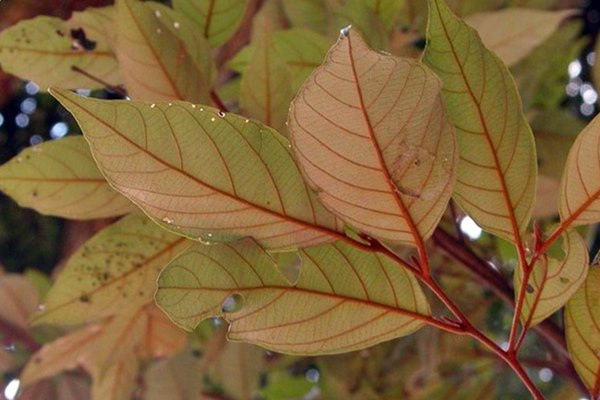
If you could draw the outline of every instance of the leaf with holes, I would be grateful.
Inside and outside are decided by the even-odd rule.
[[[564,171],[559,192],[559,212],[564,225],[571,226],[596,223],[600,221],[600,165],[597,161],[600,148],[600,117],[595,117],[578,136],[569,152]]]
[[[304,182],[290,152],[285,138],[266,126],[231,114],[226,115],[212,108],[195,106],[188,103],[148,104],[129,101],[102,101],[80,97],[68,91],[52,90],[53,95],[74,114],[89,142],[100,167],[112,186],[135,202],[150,216],[163,227],[196,240],[209,241],[227,241],[246,236],[253,236],[263,245],[272,248],[289,248],[311,245],[343,238],[341,223],[323,208]]]
[[[443,93],[449,116],[457,131],[460,153],[457,182],[454,197],[462,208],[484,229],[514,243],[521,244],[523,234],[529,222],[535,196],[537,171],[535,147],[532,132],[522,112],[520,99],[513,80],[503,62],[483,45],[476,32],[453,14],[443,0],[430,0],[429,24],[427,31],[428,44],[423,59],[444,81]]]
[[[597,399],[600,395],[600,269],[596,266],[590,269],[586,281],[567,304],[564,318],[567,344],[574,366],[586,387],[589,391],[592,399]]]
[[[113,6],[105,8],[91,9],[78,13],[74,13],[71,21],[64,21],[58,18],[43,16],[21,22],[3,31],[0,35],[0,64],[4,71],[16,75],[22,79],[33,80],[43,88],[55,85],[67,88],[97,88],[105,86],[72,69],[73,65],[91,75],[113,85],[122,83],[116,59],[111,48],[110,38],[106,36],[109,26],[111,26],[114,13]]]
[[[441,83],[429,69],[416,61],[386,55],[370,50],[357,33],[350,31],[348,38],[343,35],[328,54],[325,63],[312,75],[299,92],[290,109],[289,124],[290,135],[296,157],[307,179],[319,194],[319,199],[334,213],[353,226],[377,238],[413,246],[430,236],[440,220],[452,192],[457,154],[452,127],[446,118],[440,94]]]
[[[69,260],[51,289],[45,298],[43,311],[33,318],[33,323],[76,324],[95,320],[124,312],[152,302],[157,276],[166,263],[191,243],[183,238],[165,231],[142,215],[132,214],[103,230],[83,245]]]
[[[20,206],[32,208],[41,213],[73,219],[91,219],[111,217],[125,214],[137,209],[130,201],[112,189],[97,167],[92,157],[87,144],[82,136],[73,136],[27,148],[18,155],[0,167],[0,189],[15,200]]]
[[[156,299],[157,303],[175,323],[188,330],[194,329],[203,319],[220,315],[230,323],[228,339],[253,343],[280,352],[296,354],[325,354],[352,351],[412,333],[431,320],[428,302],[413,275],[386,256],[358,249],[349,244],[339,242],[304,249],[299,252],[302,262],[302,268],[298,282],[292,285],[283,276],[270,256],[252,240],[217,246],[197,246],[188,250],[169,264],[161,274]]]
[[[117,35],[116,54],[122,71],[129,95],[134,99],[147,100],[164,100],[179,99],[199,103],[208,103],[208,94],[212,85],[212,63],[208,44],[199,28],[185,16],[159,3],[153,2],[142,3],[136,0],[118,0],[116,21]]]
[[[520,318],[523,325],[528,327],[536,325],[564,306],[586,279],[589,263],[587,247],[585,242],[576,231],[567,231],[561,237],[561,241],[554,244],[556,250],[562,248],[561,258],[554,257],[548,254],[543,255],[535,265],[528,280],[528,284]],[[519,268],[514,275],[515,294],[519,292],[523,278],[523,271]]]
[[[191,19],[198,24],[204,36],[213,48],[221,45],[228,41],[236,32],[242,21],[248,0],[173,0],[173,7]]]
[[[573,10],[550,11],[522,8],[506,8],[501,10],[481,13],[470,16],[464,20],[471,26],[476,29],[484,46],[498,56],[506,65],[511,66],[527,56],[532,50],[549,38],[566,18],[574,14]]]

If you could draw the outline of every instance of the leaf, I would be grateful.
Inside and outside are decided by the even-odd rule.
[[[315,189],[324,205],[341,218],[355,227],[378,238],[413,246],[431,235],[442,215],[450,198],[455,177],[457,154],[452,128],[446,118],[440,95],[441,84],[432,72],[420,63],[375,52],[369,49],[358,34],[351,31],[348,37],[343,36],[327,55],[325,64],[312,74],[298,94],[290,109],[289,127],[293,150],[306,178]]]
[[[199,368],[199,360],[189,352],[185,352],[169,359],[164,359],[150,366],[146,371],[144,380],[146,388],[146,395],[143,399],[150,400],[162,400],[166,399],[177,400],[201,400],[200,394],[203,386],[202,377]]]
[[[217,246],[195,246],[172,261],[160,275],[156,301],[175,323],[188,330],[194,329],[203,319],[220,315],[230,323],[228,339],[256,344],[276,351],[293,354],[327,354],[353,351],[411,333],[420,328],[429,317],[430,311],[427,301],[414,277],[407,271],[385,256],[363,251],[342,242],[303,249],[299,252],[303,265],[298,282],[292,286],[279,271],[271,258],[252,240]]]
[[[18,397],[19,400],[44,400],[49,399],[72,400],[86,400],[90,399],[90,385],[83,377],[75,376],[65,374],[56,379],[40,381],[19,392]]]
[[[537,169],[533,136],[521,109],[520,99],[510,74],[499,58],[483,46],[476,32],[454,15],[442,0],[430,0],[429,24],[427,31],[428,44],[423,59],[440,77],[444,83],[443,93],[449,116],[457,131],[460,153],[460,159],[454,197],[462,208],[485,230],[514,243],[520,243],[522,234],[528,225],[535,197]]]
[[[75,66],[96,77],[110,84],[115,85],[122,83],[116,60],[111,48],[109,39],[106,35],[106,26],[110,25],[114,11],[112,7],[95,9],[91,8],[81,13],[74,13],[71,21],[64,21],[58,18],[43,16],[23,21],[3,31],[0,35],[0,64],[3,70],[25,80],[33,80],[44,89],[54,85],[67,88],[96,88],[104,86],[71,69]],[[82,29],[90,45],[88,49],[83,48],[72,36],[71,29]]]
[[[585,282],[566,305],[565,320],[566,339],[569,352],[575,368],[590,393],[592,399],[600,397],[600,276],[600,268],[592,266]]]
[[[113,190],[99,171],[92,157],[87,144],[82,136],[71,136],[59,140],[49,141],[25,149],[18,155],[0,167],[0,189],[16,201],[20,206],[32,208],[43,214],[73,219],[93,219],[119,216],[133,211],[135,207],[129,200]]]
[[[9,274],[0,276],[0,303],[3,307],[0,307],[0,320],[7,322],[12,325],[25,331],[29,329],[27,321],[30,315],[34,313],[37,308],[40,299],[35,286],[22,276],[17,274]]]
[[[588,253],[586,243],[575,230],[565,232],[562,237],[562,246],[555,244],[556,248],[561,247],[565,255],[560,259],[550,256],[546,254],[540,258],[531,272],[523,304],[523,309],[520,316],[523,325],[528,327],[536,325],[564,306],[585,280],[589,264]],[[515,293],[519,293],[522,281],[523,271],[517,268],[514,277]]]
[[[397,21],[399,14],[403,11],[406,6],[406,0],[369,0],[365,3],[372,9],[374,13],[383,24],[388,31],[392,30]]]
[[[173,8],[196,22],[203,33],[204,38],[206,38],[212,47],[217,47],[222,45],[228,41],[235,33],[242,22],[248,1],[243,0],[173,0]]]
[[[132,214],[103,230],[88,241],[70,258],[44,301],[44,311],[33,318],[33,323],[76,324],[95,320],[135,309],[152,301],[156,280],[160,271],[168,261],[189,245],[189,241],[165,231],[142,215]]]
[[[291,77],[284,60],[275,54],[271,45],[272,38],[271,34],[260,35],[260,39],[253,42],[254,50],[242,77],[239,98],[240,106],[247,115],[258,120],[280,132],[286,133],[285,123],[290,101],[293,96],[291,85]]]
[[[564,226],[572,226],[595,223],[600,221],[600,165],[597,161],[600,147],[600,117],[595,117],[577,137],[568,155],[559,193],[559,212]]]
[[[117,5],[116,25],[117,29],[117,42],[116,53],[125,81],[129,95],[134,99],[147,100],[165,100],[180,99],[198,103],[207,103],[212,79],[212,63],[208,44],[198,27],[188,18],[161,4],[153,2],[142,3],[136,0],[118,0]]]
[[[332,8],[330,4],[333,1],[323,0],[282,0],[281,3],[285,14],[293,27],[302,28],[315,32],[323,34],[327,34],[333,22]]]
[[[348,0],[340,9],[336,11],[337,21],[337,26],[345,26],[352,25],[355,29],[363,34],[369,46],[376,50],[387,50],[389,46],[388,36],[384,26],[367,2],[363,0]]]
[[[109,367],[102,379],[95,381],[92,387],[92,398],[106,400],[119,400],[131,398],[133,392],[137,385],[136,379],[138,371],[138,361],[134,355],[130,353],[124,355],[121,361]]]
[[[514,65],[529,54],[535,48],[548,39],[556,31],[563,20],[574,14],[573,10],[550,11],[522,8],[507,8],[502,10],[480,13],[470,16],[465,21],[478,32],[484,47],[493,52],[508,66]]]
[[[216,375],[210,377],[221,383],[226,393],[233,398],[241,400],[251,400],[256,398],[258,391],[262,373],[264,373],[265,365],[265,351],[259,347],[243,343],[229,342],[219,356],[219,358],[214,364],[214,368]]]
[[[112,186],[138,204],[144,211],[165,228],[197,240],[210,241],[232,240],[241,236],[252,236],[269,248],[286,248],[316,244],[337,239],[341,236],[339,222],[320,206],[315,196],[308,190],[290,153],[287,141],[276,132],[262,124],[230,114],[225,116],[214,109],[181,103],[151,105],[137,102],[101,101],[79,97],[67,91],[53,90],[53,94],[74,114],[88,139],[99,164]]]

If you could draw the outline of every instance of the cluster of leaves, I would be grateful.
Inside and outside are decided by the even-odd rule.
[[[523,366],[550,368],[564,379],[542,389],[550,395],[573,396],[580,384],[594,399],[600,396],[600,331],[598,326],[600,274],[590,263],[583,232],[600,220],[600,119],[581,130],[558,107],[565,86],[558,73],[582,45],[575,40],[578,24],[564,23],[574,12],[524,8],[495,9],[505,1],[451,1],[458,18],[445,1],[323,0],[172,0],[172,8],[154,1],[117,0],[115,6],[76,12],[68,22],[47,16],[24,21],[0,34],[0,63],[5,70],[47,88],[73,114],[84,134],[30,147],[0,168],[0,188],[22,205],[46,214],[75,219],[123,217],[93,237],[62,266],[54,282],[9,275],[0,277],[0,292],[15,309],[2,310],[0,330],[15,355],[0,352],[0,368],[19,373],[25,399],[53,390],[58,398],[87,398],[90,375],[92,399],[187,399],[312,398],[470,398],[528,390],[537,399],[543,395]],[[108,88],[129,98],[112,102],[82,97],[66,89]],[[479,242],[469,242],[454,225],[469,217],[487,232]],[[506,301],[512,314],[483,292],[489,288]],[[505,381],[494,378],[502,364],[515,371]],[[556,313],[565,306],[566,347]],[[524,346],[531,328],[545,340]],[[519,2],[552,9],[554,1]],[[418,47],[424,34],[428,46]],[[41,295],[44,304],[34,312]]]

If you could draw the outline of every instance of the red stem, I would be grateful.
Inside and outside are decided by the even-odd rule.
[[[216,91],[214,89],[210,92],[210,96],[211,100],[214,104],[220,110],[224,112],[229,112],[229,110],[227,106],[223,103]]]

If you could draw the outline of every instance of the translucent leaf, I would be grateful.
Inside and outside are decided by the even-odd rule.
[[[277,351],[296,354],[321,354],[346,352],[363,348],[414,332],[422,326],[430,312],[428,303],[417,282],[410,273],[385,256],[363,251],[341,242],[304,249],[299,252],[302,259],[302,269],[298,282],[292,286],[279,271],[271,258],[252,240],[217,246],[198,246],[187,251],[170,263],[159,277],[159,289],[156,296],[157,304],[179,325],[189,330],[195,328],[202,320],[214,316],[222,316],[230,323],[228,339],[253,343]]]
[[[376,237],[413,246],[422,238],[429,237],[442,216],[452,191],[458,154],[452,128],[446,117],[440,94],[441,83],[428,68],[413,60],[394,57],[370,50],[357,33],[350,31],[349,37],[342,36],[328,54],[325,63],[312,75],[299,92],[290,109],[289,127],[293,149],[307,179],[318,192],[320,200],[334,213],[353,226]]]
[[[523,8],[508,8],[501,10],[476,14],[468,17],[465,21],[471,26],[476,29],[485,47],[496,54],[508,66],[513,65],[525,57],[535,48],[546,40],[556,31],[563,20],[574,14],[572,10],[549,11]]]
[[[91,321],[137,308],[152,301],[156,280],[160,271],[167,262],[191,243],[183,238],[165,231],[142,215],[132,214],[106,228],[89,240],[70,258],[44,301],[43,311],[32,319],[34,323],[76,324]]]
[[[159,3],[151,2],[142,3],[136,0],[118,0],[117,5],[117,14],[116,18],[117,36],[116,52],[129,95],[134,99],[149,100],[162,100],[179,99],[199,103],[207,103],[212,79],[212,63],[208,43],[197,26],[186,17]]]
[[[82,136],[71,136],[60,140],[50,141],[25,149],[18,155],[0,167],[0,189],[15,200],[20,206],[32,208],[41,213],[73,219],[95,219],[122,215],[137,209],[130,201],[112,189],[97,167],[92,157],[87,144]]]
[[[67,88],[95,88],[104,86],[71,69],[75,66],[96,77],[110,84],[115,85],[122,83],[116,60],[111,48],[110,40],[106,33],[110,31],[114,10],[112,6],[98,9],[91,8],[81,13],[74,13],[71,22],[52,17],[43,16],[23,21],[3,31],[0,35],[0,63],[4,71],[16,75],[22,79],[34,81],[44,89],[54,85]],[[82,41],[72,30],[82,29],[86,40]]]
[[[376,50],[387,50],[389,47],[389,41],[387,33],[384,26],[367,2],[363,0],[348,0],[340,9],[336,11],[337,21],[337,26],[346,26],[351,25],[359,32],[364,35],[365,39],[370,47]]]
[[[428,43],[423,59],[444,81],[443,93],[449,116],[457,131],[460,153],[457,182],[454,197],[463,209],[484,229],[514,243],[518,243],[529,222],[535,196],[537,169],[535,147],[531,130],[522,112],[520,99],[510,74],[500,59],[484,47],[476,32],[453,14],[443,0],[431,0],[427,37]]]
[[[600,148],[600,117],[595,117],[578,136],[570,150],[561,183],[559,195],[559,212],[564,224],[574,225],[591,224],[600,221],[600,165],[598,161],[598,152]]]
[[[232,240],[241,236],[252,236],[269,248],[286,248],[321,243],[339,238],[340,223],[321,206],[305,185],[290,153],[287,141],[276,132],[266,126],[231,114],[225,115],[212,108],[195,106],[188,103],[165,103],[153,105],[128,101],[102,101],[79,97],[67,91],[53,90],[53,94],[74,114],[88,139],[99,164],[111,185],[137,203],[144,211],[165,228],[197,240],[208,241]]]
[[[566,305],[565,320],[566,341],[570,355],[576,370],[590,393],[592,398],[596,400],[600,395],[600,277],[600,268],[594,267],[589,270],[587,278],[585,282]]]
[[[586,244],[576,231],[567,231],[561,238],[564,255],[560,259],[546,255],[542,256],[535,266],[531,273],[525,295],[522,312],[520,316],[523,325],[528,327],[536,325],[564,306],[582,284],[586,277],[589,265],[588,253]],[[514,276],[515,294],[519,292],[522,282],[523,271],[518,268]],[[562,247],[558,244],[554,244],[557,248]]]
[[[243,18],[248,0],[173,0],[173,7],[197,23],[201,29],[203,35],[209,42],[212,47],[217,47],[223,44],[235,34]]]

